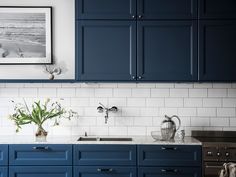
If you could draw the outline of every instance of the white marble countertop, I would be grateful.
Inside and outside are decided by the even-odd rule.
[[[190,137],[185,137],[185,139],[184,140],[176,139],[173,141],[165,141],[157,140],[159,141],[154,140],[151,136],[136,136],[138,137],[126,136],[125,138],[132,138],[132,141],[77,141],[77,139],[81,136],[51,136],[47,137],[47,141],[45,142],[36,142],[34,136],[0,136],[0,144],[119,144],[148,145],[201,145],[202,143],[194,138]],[[115,136],[98,136],[101,137],[117,137]],[[124,138],[125,137],[123,135],[122,138]],[[92,136],[88,136],[88,137],[92,137]],[[93,137],[97,137],[95,136],[93,136]]]

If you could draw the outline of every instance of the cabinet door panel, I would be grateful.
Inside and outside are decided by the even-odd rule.
[[[10,166],[9,169],[9,177],[72,177],[72,167],[66,166],[68,167],[62,166],[25,166]]]
[[[132,76],[136,76],[136,23],[128,21],[77,21],[77,45],[76,49],[78,62],[78,74],[77,76],[80,81],[121,81],[132,80]]]
[[[108,166],[75,166],[74,169],[74,176],[77,177],[136,177],[136,168],[134,167],[126,167]]]
[[[8,177],[8,168],[6,167],[0,167],[0,177]]]
[[[200,166],[199,168],[190,167],[192,168],[182,167],[147,167],[140,167],[138,171],[138,177],[164,177],[162,176],[169,177],[201,177],[201,170]]]
[[[236,81],[236,69],[235,71],[236,65],[236,20],[232,21],[200,21],[199,28],[199,77],[200,81]]]
[[[136,165],[136,146],[134,145],[83,145],[74,145],[74,165]]]
[[[217,19],[235,19],[236,17],[236,1],[234,0],[199,0],[199,14],[200,18]]]
[[[136,14],[136,0],[76,0],[76,18],[79,19],[132,19]]]
[[[16,144],[14,145],[9,145],[9,164],[12,165],[72,165],[72,145],[56,144]]]
[[[8,145],[2,144],[4,145],[0,145],[0,165],[7,165],[8,163]]]
[[[195,21],[158,21],[142,21],[138,23],[138,57],[137,68],[138,78],[144,81],[192,81],[197,80],[197,25]]]
[[[143,166],[201,166],[201,146],[195,146],[177,145],[179,146],[171,145],[139,145],[138,148],[138,165]]]
[[[197,18],[197,0],[138,0],[138,7],[137,14],[144,16],[141,18],[146,19],[188,19]]]

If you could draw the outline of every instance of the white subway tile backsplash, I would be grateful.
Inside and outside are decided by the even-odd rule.
[[[151,89],[151,97],[169,97],[170,91],[169,89]]]
[[[203,98],[203,107],[222,107],[222,99],[218,98]]]
[[[216,115],[216,108],[197,108],[197,115],[200,116],[215,117]]]
[[[146,97],[144,98],[150,97],[150,89],[132,89],[132,97]]]
[[[236,116],[235,113],[236,115],[235,109],[236,108],[217,108],[217,116],[220,117],[235,117]]]
[[[170,97],[188,97],[188,89],[170,89]]]
[[[227,89],[208,89],[208,97],[226,97],[227,95]]]
[[[189,89],[189,97],[207,97],[207,89]]]
[[[183,107],[183,98],[165,98],[165,107]]]
[[[59,100],[64,107],[71,108],[79,113],[79,118],[71,121],[66,120],[62,120],[60,127],[50,127],[51,123],[46,124],[50,135],[84,135],[85,130],[90,135],[125,135],[129,136],[144,135],[150,135],[151,130],[159,131],[161,122],[164,118],[164,115],[178,115],[182,122],[182,126],[190,136],[191,130],[236,130],[236,85],[229,83],[137,83],[65,83],[36,83],[16,84],[4,83],[0,85],[0,135],[15,135],[15,128],[13,122],[8,119],[8,115],[12,113],[13,109],[13,105],[10,100],[22,103],[24,98],[29,105],[38,100],[44,101],[49,97],[54,101]],[[108,123],[105,125],[105,113],[97,113],[97,106],[99,106],[99,102],[109,107],[113,106],[117,106],[119,110],[117,113],[109,113]],[[32,135],[36,128],[26,124],[19,135]]]

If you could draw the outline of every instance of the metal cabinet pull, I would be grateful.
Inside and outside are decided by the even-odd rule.
[[[134,15],[132,15],[133,20],[136,16]]]
[[[161,169],[161,172],[166,173],[177,173],[178,171],[178,169]]]
[[[138,79],[142,79],[142,76],[139,76]]]
[[[104,169],[98,168],[97,171],[100,172],[112,172],[114,170],[112,168]]]
[[[140,20],[143,16],[142,15],[138,15],[138,17]]]
[[[33,147],[33,150],[49,150],[49,147],[47,146],[43,147],[45,146],[37,146]]]
[[[177,150],[177,147],[161,147],[162,150]]]
[[[135,79],[137,78],[134,76],[132,76],[133,81]]]

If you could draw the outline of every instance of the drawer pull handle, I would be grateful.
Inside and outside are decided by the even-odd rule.
[[[177,150],[177,147],[161,147],[162,150]]]
[[[178,173],[178,169],[161,169],[161,172],[166,173]]]
[[[36,147],[37,146],[33,147],[33,150],[49,150],[49,147],[48,146],[42,147],[44,146],[38,146]]]
[[[103,169],[99,168],[96,170],[99,172],[112,172],[114,170],[111,168],[107,169]]]

